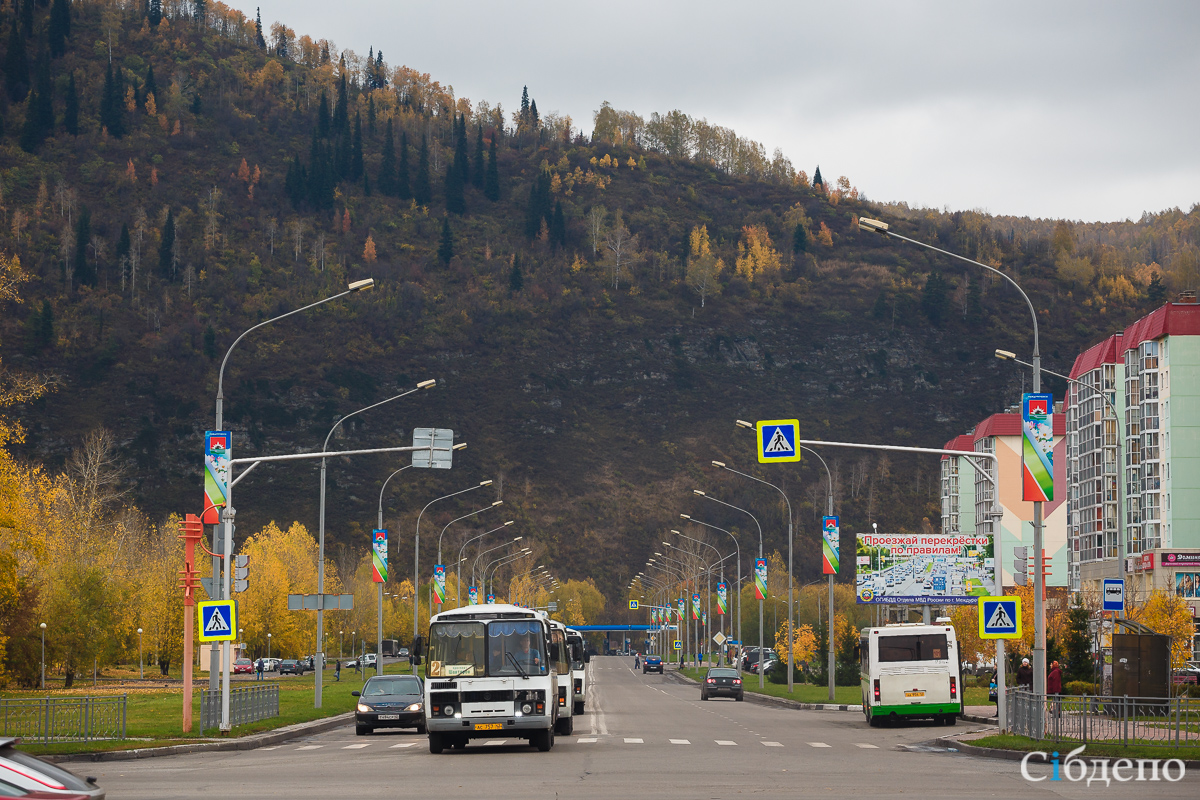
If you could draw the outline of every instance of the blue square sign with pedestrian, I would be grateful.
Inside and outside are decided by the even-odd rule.
[[[801,460],[799,445],[799,424],[797,419],[790,420],[777,420],[759,421],[756,425],[758,441],[758,462],[763,463],[777,463],[796,462]]]
[[[237,627],[235,600],[217,600],[198,603],[199,617],[199,640],[203,642],[234,640]]]

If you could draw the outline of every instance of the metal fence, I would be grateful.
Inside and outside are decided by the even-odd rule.
[[[230,723],[234,726],[249,723],[279,715],[279,683],[256,683],[242,688],[230,688]],[[200,718],[201,732],[207,729],[219,727],[221,719],[221,690],[211,691],[206,689],[201,691],[200,706]]]
[[[27,741],[51,742],[62,741],[85,741],[101,739],[125,739],[126,733],[127,695],[107,696],[57,697],[0,699],[0,722],[4,736],[17,736]]]
[[[1039,695],[1023,690],[1010,690],[1007,694],[1010,732],[1036,739],[1060,742],[1101,743],[1125,745],[1175,747],[1200,744],[1200,699],[1184,697],[1164,698],[1082,695]]]

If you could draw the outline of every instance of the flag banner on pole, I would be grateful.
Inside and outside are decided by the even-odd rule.
[[[231,436],[230,431],[207,431],[205,435],[204,476],[204,507],[202,518],[204,524],[219,524],[219,509],[226,506],[229,489],[230,462],[232,457]]]
[[[434,565],[434,602],[439,605],[445,603],[446,593],[445,585],[446,581],[446,572],[445,565]]]
[[[840,550],[840,533],[839,518],[835,516],[825,516],[823,520],[823,544],[822,548],[823,558],[823,575],[837,575],[839,570]]]
[[[767,578],[768,572],[766,559],[755,559],[754,575],[756,599],[764,601],[767,597]]]
[[[726,583],[722,582],[718,584],[717,590],[718,614],[723,615],[727,613],[727,597],[728,587]]]
[[[702,612],[702,620],[701,620],[703,625],[707,626],[708,622],[707,617],[707,612]]]
[[[488,594],[487,595],[487,604],[494,604],[495,602],[495,595],[491,593],[490,593]]]
[[[372,560],[372,581],[378,583],[386,583],[388,578],[387,547],[387,539],[388,531],[384,529],[375,529],[372,533],[373,537]]]
[[[1022,459],[1022,500],[1048,502],[1054,500],[1053,435],[1053,395],[1046,393],[1024,393],[1022,399],[1022,430],[1023,434]]]
[[[700,595],[697,593],[692,593],[692,619],[697,621],[700,617]]]
[[[469,605],[477,605],[479,601],[479,596],[478,587],[474,586],[469,586],[468,593]]]
[[[679,621],[683,621],[685,612],[685,598],[679,598],[677,602],[677,617]]]

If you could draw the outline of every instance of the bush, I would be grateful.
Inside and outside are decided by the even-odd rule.
[[[979,686],[980,684],[979,678],[973,675],[964,674],[963,679],[963,684],[964,688],[973,688]],[[990,685],[990,676],[987,681],[987,684]]]
[[[1090,681],[1070,681],[1065,684],[1063,688],[1063,693],[1067,695],[1073,695],[1096,694],[1096,689],[1095,684]]]

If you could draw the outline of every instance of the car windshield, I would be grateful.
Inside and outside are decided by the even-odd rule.
[[[418,678],[405,676],[396,678],[373,678],[368,681],[362,692],[363,697],[373,697],[387,695],[418,695],[423,692]]]

